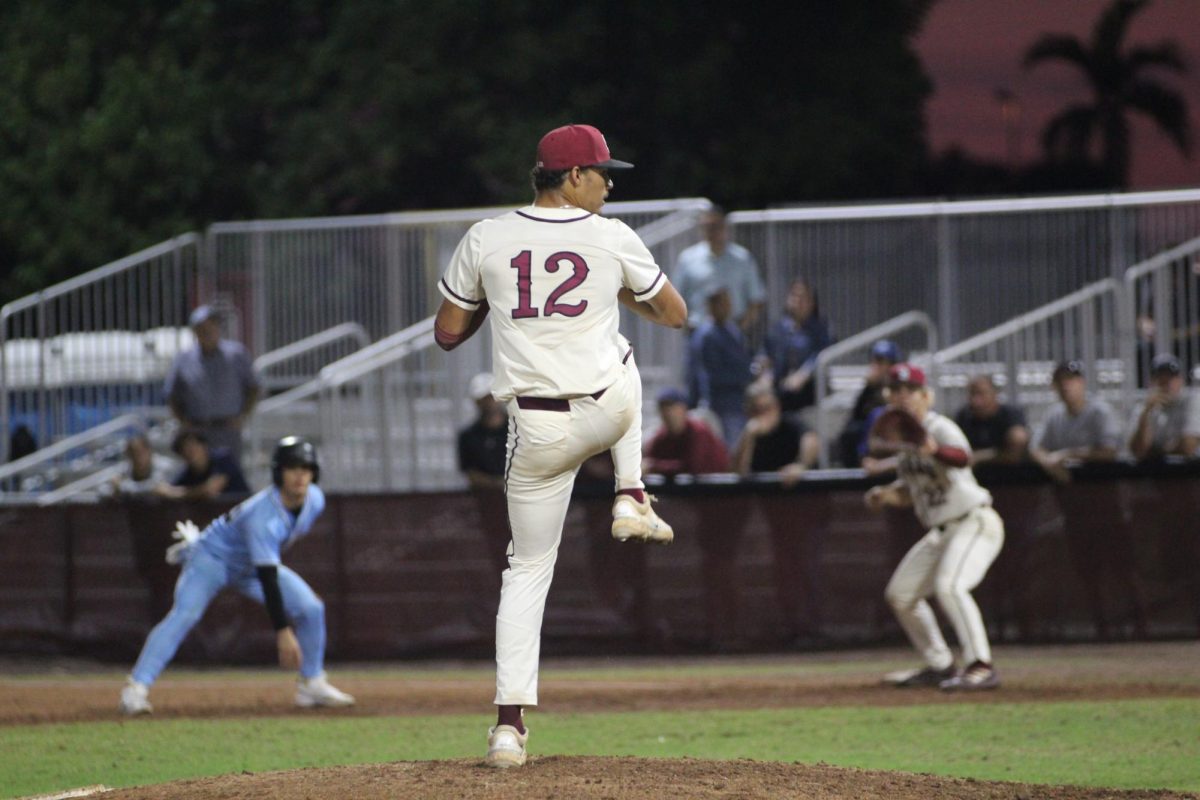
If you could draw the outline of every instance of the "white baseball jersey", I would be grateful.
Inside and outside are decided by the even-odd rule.
[[[438,287],[448,301],[468,310],[477,308],[485,298],[489,304],[493,338],[493,394],[502,404],[515,396],[568,398],[586,396],[609,386],[616,380],[624,353],[618,342],[619,303],[616,296],[620,287],[628,287],[641,302],[656,296],[667,280],[640,238],[623,222],[598,216],[578,208],[548,208],[530,206],[474,224],[458,246]]]
[[[961,517],[974,509],[991,503],[991,494],[978,484],[970,467],[952,467],[929,455],[913,452],[903,452],[899,458],[897,468],[898,476],[906,485],[912,498],[915,513],[925,527],[932,528]],[[960,428],[950,419],[931,410],[923,420],[925,428],[939,446],[949,446],[961,449],[969,455],[971,450],[968,440]]]

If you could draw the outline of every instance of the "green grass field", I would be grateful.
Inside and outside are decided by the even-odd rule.
[[[882,708],[863,707],[669,713],[532,714],[529,719],[533,755],[574,754],[795,761],[1021,782],[1200,791],[1200,700],[1169,699],[1107,702],[934,705]],[[140,720],[0,728],[0,796],[12,797],[98,783],[127,786],[227,773],[404,760],[481,757],[487,716],[481,715],[302,719],[292,717],[227,720]]]

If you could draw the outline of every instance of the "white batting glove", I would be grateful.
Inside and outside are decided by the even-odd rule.
[[[175,565],[181,564],[185,559],[188,549],[198,540],[201,530],[190,520],[177,522],[175,529],[172,533],[172,537],[179,540],[167,549],[165,559],[168,564]]]
[[[196,541],[199,537],[201,532],[197,525],[190,520],[176,522],[175,529],[172,534],[173,538],[178,539],[190,544]]]

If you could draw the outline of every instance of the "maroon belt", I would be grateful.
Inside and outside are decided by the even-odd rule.
[[[518,396],[516,399],[518,407],[524,410],[532,410],[570,412],[570,401],[562,398],[546,398]],[[607,389],[602,389],[597,392],[587,396],[599,400]]]

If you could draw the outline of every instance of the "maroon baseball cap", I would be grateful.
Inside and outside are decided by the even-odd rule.
[[[906,385],[912,387],[926,387],[926,377],[924,371],[918,366],[907,363],[899,363],[890,367],[888,371],[888,385]]]
[[[537,149],[537,167],[550,170],[566,170],[576,166],[584,167],[592,166],[610,169],[623,169],[634,168],[632,163],[613,159],[602,133],[594,127],[586,124],[573,124],[556,128],[542,137]]]

